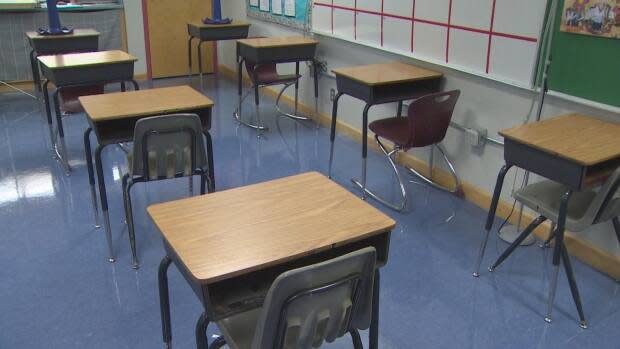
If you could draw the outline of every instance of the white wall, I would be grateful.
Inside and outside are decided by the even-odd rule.
[[[317,36],[320,43],[318,50],[319,58],[328,62],[328,70],[340,67],[397,60],[409,62],[441,71],[445,74],[445,90],[460,89],[462,93],[453,120],[468,127],[478,127],[487,128],[491,137],[500,138],[497,134],[498,130],[521,124],[529,110],[534,93],[493,81],[421,62],[340,40]],[[481,149],[476,149],[469,146],[462,132],[451,129],[445,139],[444,144],[462,180],[470,183],[490,193],[493,189],[498,171],[503,163],[503,148],[490,144]],[[250,35],[279,36],[299,34],[296,30],[246,17],[245,0],[228,0],[222,2],[223,14],[234,19],[251,21],[252,25]],[[553,116],[573,112],[578,112],[620,122],[620,116],[576,104],[548,96],[543,113],[543,117]],[[584,234],[584,238],[591,241],[599,247],[619,257],[620,250],[610,222]],[[342,97],[339,108],[339,120],[354,126],[360,125],[363,106],[362,102],[346,97]],[[329,97],[330,88],[336,88],[334,79],[323,77],[320,82],[320,98],[319,107],[321,112],[330,115],[332,106]],[[313,83],[307,68],[303,66],[302,73],[304,77],[300,89],[301,102],[312,107],[314,102]],[[236,70],[234,42],[219,42],[219,63]],[[396,109],[394,105],[371,108],[371,119],[394,115]],[[509,199],[510,192],[509,187],[513,180],[512,174],[507,176],[503,199]],[[428,154],[424,150],[413,153],[420,158],[426,159]]]
[[[139,58],[135,65],[134,72],[136,75],[146,74],[147,70],[146,55],[142,8],[142,0],[124,0],[124,5],[126,24],[128,47],[129,53]]]

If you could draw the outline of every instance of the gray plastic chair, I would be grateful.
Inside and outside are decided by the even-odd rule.
[[[620,244],[620,222],[618,218],[620,214],[620,166],[611,175],[598,191],[592,189],[573,193],[567,205],[565,228],[574,232],[580,232],[594,225],[612,220],[615,232]],[[542,181],[525,187],[515,193],[515,199],[541,215],[531,223],[489,269],[492,273],[516,248],[526,238],[541,224],[548,219],[556,226],[558,221],[560,206],[563,195],[567,192],[568,188],[561,184],[551,181]],[[584,316],[579,293],[566,247],[563,243],[563,238],[558,238],[556,248],[561,249],[561,256],[577,309],[579,313],[581,327],[586,328],[587,324]],[[555,292],[555,286],[553,286],[551,292],[546,320],[550,322],[551,309]],[[546,242],[542,246],[549,246],[549,242],[558,235],[558,229],[554,228]]]
[[[376,251],[374,247],[368,247],[334,259],[283,273],[274,281],[267,294],[262,308],[239,314],[217,322],[223,336],[214,341],[210,348],[220,348],[226,344],[232,349],[303,349],[320,347],[324,341],[332,342],[348,333],[352,336],[354,348],[359,349],[363,348],[358,330],[368,329],[371,323],[372,296],[376,258]]]
[[[128,154],[129,171],[123,178],[123,189],[125,208],[134,268],[139,268],[137,256],[131,200],[131,188],[136,183],[192,176],[197,175],[201,177],[200,193],[204,195],[206,182],[210,181],[208,164],[202,132],[202,127],[199,117],[194,114],[173,114],[171,115],[159,116],[144,118],[137,121],[134,132],[133,151]]]

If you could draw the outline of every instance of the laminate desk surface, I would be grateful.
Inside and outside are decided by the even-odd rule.
[[[26,32],[26,36],[31,40],[48,40],[52,39],[56,40],[63,39],[69,39],[79,37],[86,37],[99,36],[100,34],[99,32],[93,29],[74,29],[73,33],[64,35],[42,35],[35,31],[30,31]]]
[[[250,27],[250,23],[246,22],[233,20],[231,23],[227,24],[207,24],[200,22],[191,22],[187,24],[198,28],[200,28],[216,29],[220,28],[224,29],[225,28]]]
[[[112,93],[97,95],[79,97],[79,100],[90,119],[95,122],[118,119],[151,115],[155,113],[169,114],[191,110],[213,107],[214,102],[189,86],[176,86],[174,87],[169,87],[135,91]]]
[[[438,79],[442,77],[442,73],[437,72],[412,65],[398,62],[375,64],[358,66],[335,69],[333,71],[337,76],[341,75],[366,85],[380,85],[427,80]]]
[[[277,37],[259,38],[243,39],[237,40],[238,43],[249,46],[255,48],[271,48],[293,46],[314,45],[318,45],[318,41],[301,36],[290,36],[286,37]]]
[[[208,284],[245,274],[373,236],[391,231],[395,224],[392,219],[321,174],[312,172],[262,183],[151,206],[147,210],[155,224],[193,277],[201,283]]]
[[[109,51],[104,51],[80,53],[64,54],[45,56],[41,56],[37,58],[40,62],[48,68],[53,70],[60,69],[106,65],[112,64],[133,62],[137,61],[137,58],[123,51],[117,50],[113,50]]]
[[[611,123],[594,118],[577,114],[569,114],[548,119],[541,121],[503,130],[498,133],[504,137],[513,141],[527,145],[542,151],[577,163],[584,166],[593,166],[620,157],[620,124]]]

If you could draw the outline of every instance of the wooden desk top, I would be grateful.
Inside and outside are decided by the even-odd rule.
[[[201,22],[191,22],[187,24],[189,25],[200,28],[210,28],[214,29],[221,28],[229,28],[244,27],[248,27],[251,25],[250,23],[241,21],[233,20],[231,23],[227,24],[205,24]]]
[[[540,150],[578,163],[585,166],[592,166],[620,157],[620,124],[611,123],[594,118],[577,114],[569,114],[503,130],[498,133],[509,140],[528,145]]]
[[[98,36],[101,34],[99,32],[93,29],[74,29],[73,33],[65,35],[42,35],[35,31],[30,31],[26,32],[26,36],[31,40],[35,40],[62,39],[71,39],[69,38],[83,37]]]
[[[255,48],[269,48],[282,47],[293,46],[314,45],[318,45],[318,41],[301,36],[289,36],[287,37],[279,37],[257,38],[243,39],[237,40],[238,43],[249,46]]]
[[[312,172],[262,183],[151,206],[146,210],[167,241],[195,279],[202,283],[212,283],[282,263],[368,237],[391,231],[396,224],[393,220],[372,206],[321,174]]]
[[[412,65],[398,62],[392,62],[390,63],[374,64],[334,69],[333,72],[337,75],[341,75],[370,86],[391,84],[434,79],[438,79],[442,77],[442,73],[437,72]]]
[[[159,88],[135,91],[112,93],[79,97],[79,100],[88,116],[93,122],[97,122],[118,119],[136,117],[161,113],[161,115],[213,107],[214,102],[199,92],[188,86],[176,86],[172,87]]]
[[[133,62],[137,61],[137,58],[123,51],[117,50],[112,50],[110,51],[104,51],[80,53],[62,54],[37,57],[39,61],[49,69],[60,69],[82,67],[113,64]]]

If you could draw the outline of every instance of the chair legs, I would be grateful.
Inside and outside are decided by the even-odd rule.
[[[490,272],[493,272],[518,246],[520,246],[521,242],[527,238],[538,226],[544,222],[547,218],[543,216],[539,216],[526,227],[523,231],[518,237],[506,250],[498,259],[489,269]]]
[[[280,91],[278,95],[276,100],[275,107],[278,113],[285,116],[296,120],[300,120],[307,121],[312,119],[308,117],[298,115],[298,89],[295,90],[295,107],[294,105],[295,113],[289,113],[285,112],[280,108],[280,104],[281,98],[286,90],[290,87],[296,85],[296,82],[292,82],[290,83],[284,84],[283,88]]]
[[[354,349],[363,349],[363,346],[361,338],[358,330],[356,329],[351,329],[353,330],[349,331],[350,335],[351,335]]]
[[[620,220],[618,217],[614,217],[616,218],[613,218],[612,222],[614,226],[615,233],[619,243],[620,243]]]
[[[207,335],[207,329],[209,324],[209,320],[206,313],[200,315],[197,321],[195,331],[196,343],[197,349],[208,349],[209,345]]]
[[[224,338],[224,337],[219,336],[209,347],[209,349],[218,349],[226,345],[227,344]]]
[[[132,255],[132,268],[137,269],[139,268],[139,262],[137,256],[137,252],[135,234],[135,229],[133,217],[131,198],[131,189],[134,183],[127,173],[123,178],[123,192],[125,208],[126,217],[128,228],[128,233],[129,239]]]
[[[371,191],[367,188],[364,188],[361,183],[354,180],[352,180],[354,184],[358,186],[374,199],[378,201],[386,206],[395,210],[401,212],[405,209],[407,201],[407,195],[405,187],[400,173],[395,162],[394,156],[402,149],[396,147],[392,151],[388,151],[386,147],[382,144],[378,136],[375,136],[375,139],[381,150],[383,152],[387,159],[398,180],[401,193],[401,199],[400,203],[395,204],[390,202]]]
[[[416,170],[412,168],[407,167],[405,168],[414,175],[418,177],[428,184],[438,189],[446,191],[452,193],[458,194],[462,193],[460,182],[456,173],[456,171],[452,163],[447,156],[446,152],[440,144],[435,144],[431,146],[429,164],[429,175],[428,177],[422,174]],[[438,149],[447,165],[454,182],[455,186],[452,188],[446,187],[439,184],[433,180],[434,154],[434,148]]]

